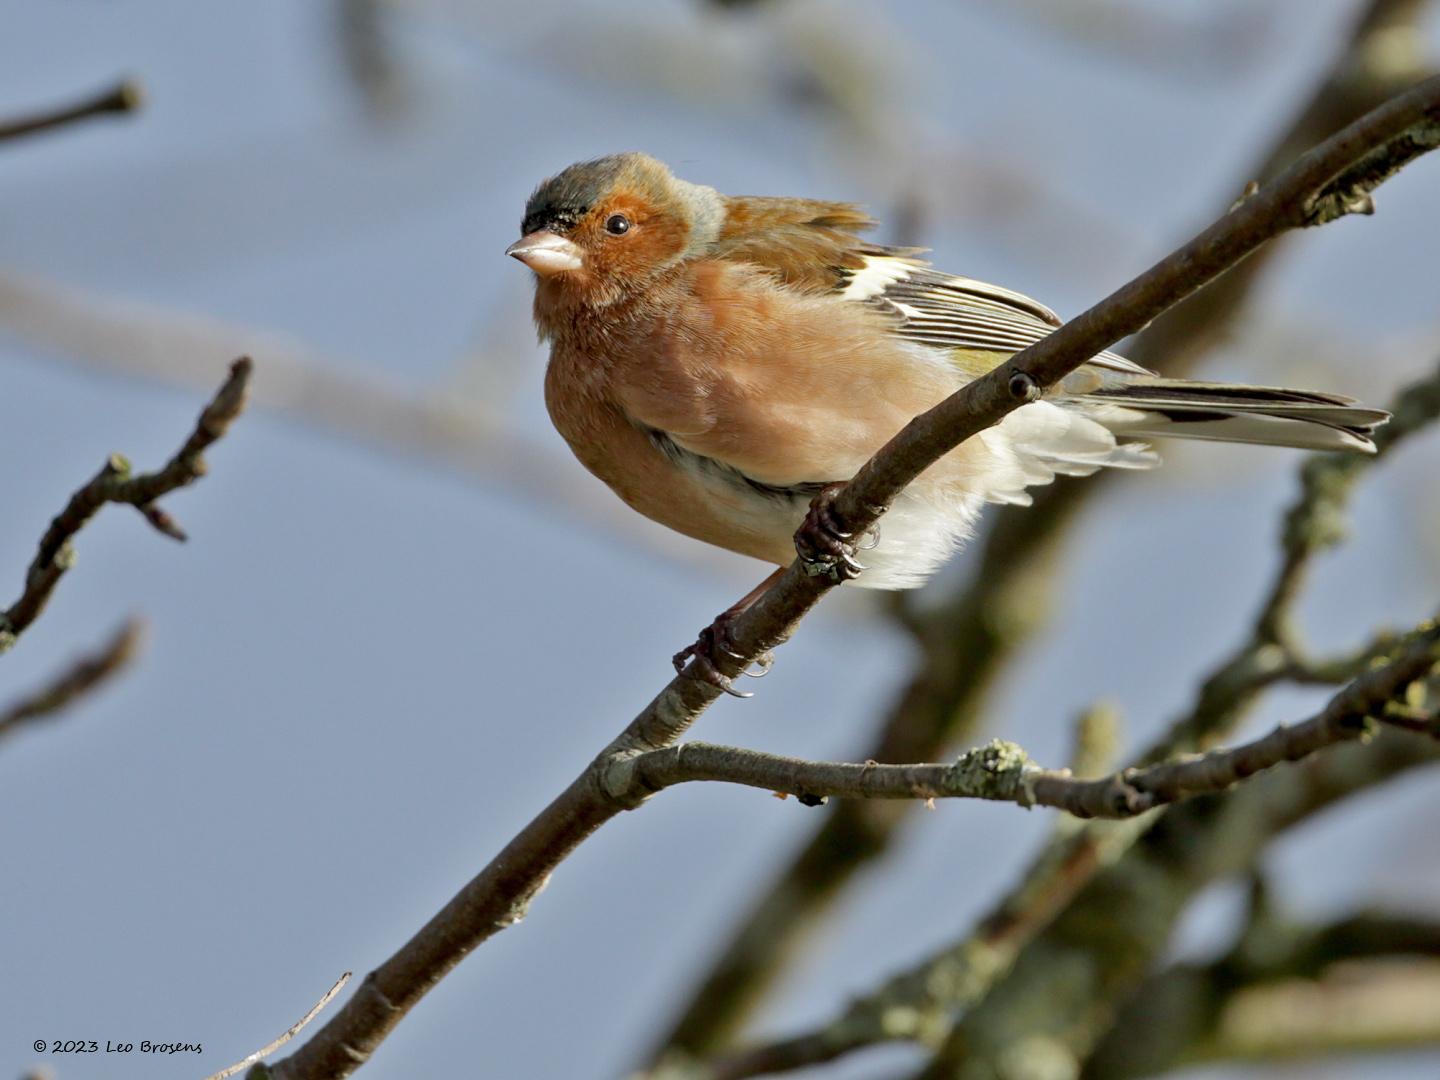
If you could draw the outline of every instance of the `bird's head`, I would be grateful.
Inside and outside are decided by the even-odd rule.
[[[573,165],[540,184],[528,201],[521,227],[522,237],[505,251],[534,270],[543,286],[575,292],[591,303],[605,304],[645,285],[674,264],[706,249],[718,235],[724,216],[724,203],[716,190],[676,179],[664,164],[642,153],[623,153]]]

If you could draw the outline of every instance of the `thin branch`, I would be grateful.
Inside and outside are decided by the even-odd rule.
[[[1388,961],[1352,965],[1318,982],[1299,980],[1253,986],[1234,994],[1225,1002],[1210,1038],[1186,1049],[1182,1059],[1186,1065],[1221,1062],[1311,1061],[1343,1054],[1374,1053],[1440,1045],[1440,965],[1432,961]]]
[[[22,595],[0,615],[0,653],[9,648],[43,611],[60,579],[74,562],[73,538],[106,502],[134,505],[154,528],[182,542],[186,535],[166,512],[154,504],[156,500],[199,479],[207,470],[202,454],[223,435],[243,409],[253,364],[247,356],[232,362],[229,377],[203,412],[187,441],[163,467],[155,472],[132,475],[130,463],[120,454],[112,454],[98,473],[75,493],[41,538],[38,550],[28,570]]]
[[[205,1080],[225,1080],[250,1066],[258,1063],[287,1043],[313,1020],[339,993],[351,979],[353,973],[346,971],[312,1007],[306,1014],[273,1041],[239,1061],[209,1076]],[[261,1067],[257,1072],[262,1080],[266,1071]]]
[[[94,118],[137,111],[143,103],[143,93],[137,81],[126,79],[106,90],[70,105],[8,120],[0,119],[0,142],[48,131]]]
[[[145,624],[137,618],[131,618],[97,651],[78,658],[43,686],[0,711],[0,741],[36,720],[53,718],[83,697],[89,694],[127,668],[137,655],[143,642]]]
[[[1342,185],[1352,206],[1357,192],[1381,182],[1375,151],[1391,146],[1384,163],[1395,168],[1440,143],[1440,81],[1437,77],[1399,95],[1310,152],[1201,235],[1096,306],[911,422],[867,463],[837,497],[834,509],[843,526],[859,532],[876,523],[893,498],[926,467],[964,440],[995,423],[1121,337],[1130,334],[1277,235],[1326,220],[1335,206],[1327,197]],[[499,855],[392,957],[371,973],[347,1004],[294,1054],[273,1066],[276,1077],[314,1080],[351,1075],[405,1015],[468,952],[523,916],[553,870],[587,837],[622,810],[639,806],[648,794],[637,785],[616,788],[599,782],[616,760],[673,745],[721,693],[689,667],[669,684],[564,792],[517,834]],[[828,579],[808,574],[797,559],[733,625],[736,658],[722,657],[719,667],[731,677],[790,636],[800,619],[834,586]]]
[[[1393,661],[1354,680],[1317,715],[1292,726],[1279,726],[1264,737],[1240,745],[1090,780],[1074,778],[1068,770],[1047,770],[1035,765],[1019,746],[998,739],[947,764],[859,764],[810,761],[736,747],[688,742],[616,760],[599,776],[602,787],[627,792],[638,786],[650,794],[683,783],[701,781],[731,783],[797,796],[803,804],[830,797],[873,799],[910,799],[969,798],[1057,808],[1081,818],[1128,818],[1185,798],[1220,792],[1257,773],[1283,763],[1299,761],[1324,748],[1365,736],[1371,719],[1385,722],[1384,705],[1401,700],[1408,685],[1426,678],[1440,661],[1440,622],[1428,622]]]

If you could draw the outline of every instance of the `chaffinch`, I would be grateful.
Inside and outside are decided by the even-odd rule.
[[[1015,291],[936,271],[913,250],[883,246],[861,238],[876,223],[852,204],[789,198],[734,196],[676,178],[661,161],[627,152],[573,165],[539,185],[527,203],[519,240],[506,250],[536,273],[534,318],[550,352],[544,395],[552,421],[584,466],[638,512],[692,537],[784,567],[797,553],[821,570],[871,588],[904,589],[922,584],[970,534],[984,503],[1028,504],[1027,487],[1108,467],[1149,468],[1159,460],[1139,437],[1174,437],[1373,452],[1369,434],[1388,414],[1327,393],[1163,378],[1109,351],[1098,355],[1044,395],[961,445],[921,475],[895,502],[861,568],[851,539],[826,526],[825,498],[910,419],[1061,325],[1051,309]],[[710,658],[715,632],[676,657]]]

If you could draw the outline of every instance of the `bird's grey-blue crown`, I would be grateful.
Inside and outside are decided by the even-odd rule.
[[[633,154],[616,154],[572,165],[540,184],[527,202],[521,228],[524,235],[542,229],[565,234],[574,228],[597,200],[603,197],[619,177],[632,164]]]

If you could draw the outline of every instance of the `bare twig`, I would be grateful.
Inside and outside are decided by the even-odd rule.
[[[0,741],[29,723],[39,719],[52,718],[123,670],[133,661],[143,642],[144,623],[137,618],[131,618],[96,652],[79,657],[48,683],[0,711]]]
[[[839,494],[834,508],[844,526],[861,531],[874,524],[897,493],[925,468],[962,441],[999,420],[1088,359],[1199,288],[1275,236],[1294,228],[1323,223],[1356,203],[1356,193],[1379,185],[1386,173],[1440,143],[1440,79],[1432,79],[1393,99],[1303,156],[1293,166],[1190,243],[1076,319],[911,422],[870,460]],[[647,793],[637,785],[620,789],[600,783],[617,760],[673,745],[721,692],[689,669],[675,678],[587,768],[396,954],[369,974],[348,1003],[293,1055],[272,1067],[275,1077],[316,1079],[351,1075],[416,1003],[471,950],[522,917],[554,869],[587,837],[620,811],[641,805]],[[720,669],[732,676],[790,635],[797,623],[833,585],[807,573],[797,559],[733,625],[736,658],[721,658]]]
[[[605,788],[628,793],[639,787],[650,794],[685,782],[704,781],[731,783],[794,795],[808,803],[820,798],[905,799],[971,798],[1057,808],[1082,818],[1128,818],[1188,797],[1223,791],[1254,774],[1286,762],[1296,762],[1328,746],[1359,738],[1369,730],[1367,720],[1385,721],[1384,705],[1401,700],[1408,685],[1427,677],[1440,660],[1440,623],[1431,621],[1419,630],[1395,659],[1353,681],[1316,716],[1295,725],[1278,727],[1262,738],[1235,747],[1123,771],[1104,779],[1075,779],[1068,770],[1043,770],[1019,747],[1001,740],[963,754],[951,764],[895,764],[814,762],[735,747],[688,742],[615,760],[599,778]]]
[[[239,1061],[209,1076],[205,1080],[225,1080],[250,1066],[258,1063],[287,1043],[313,1020],[339,993],[353,976],[347,970],[311,1008],[306,1014],[273,1041]],[[264,1076],[263,1066],[259,1071],[260,1077]]]
[[[52,130],[86,120],[107,115],[131,113],[139,109],[144,101],[139,82],[127,79],[102,92],[71,105],[9,120],[0,120],[0,142]]]
[[[158,499],[206,474],[203,452],[224,435],[243,408],[252,365],[248,357],[233,361],[228,378],[201,415],[195,428],[181,449],[157,472],[133,475],[128,460],[114,453],[90,481],[74,493],[42,537],[37,552],[29,568],[21,597],[0,615],[0,652],[7,650],[40,615],[58,583],[74,561],[73,538],[105,503],[123,503],[135,506],[152,525],[167,535],[183,541],[184,534],[166,512],[154,505]]]

